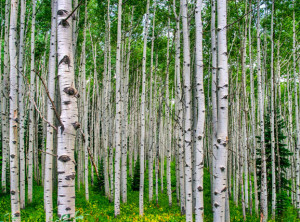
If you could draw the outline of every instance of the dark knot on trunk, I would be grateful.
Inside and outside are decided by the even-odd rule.
[[[71,160],[69,156],[65,155],[62,155],[57,159],[63,162],[67,162]]]

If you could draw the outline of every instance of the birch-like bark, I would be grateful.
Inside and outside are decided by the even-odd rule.
[[[89,200],[89,175],[88,177],[89,169],[88,167],[89,163],[88,155],[89,143],[88,120],[88,102],[89,94],[87,94],[86,68],[86,35],[87,15],[87,1],[85,1],[85,13],[84,22],[83,35],[82,56],[82,73],[83,83],[82,81],[83,87],[83,105],[84,103],[83,114],[84,134],[85,134],[84,149],[84,177],[85,193],[85,197],[88,202]]]
[[[258,89],[259,114],[260,116],[259,121],[260,119],[260,136],[261,158],[261,202],[262,220],[263,222],[267,221],[268,217],[267,194],[267,188],[266,167],[266,161],[265,148],[264,127],[264,103],[263,90],[264,90],[262,82],[261,66],[260,43],[260,8],[258,7],[257,16],[257,67]],[[258,6],[260,5],[260,0],[258,0],[257,3]]]
[[[170,34],[170,17],[168,18],[168,22],[167,47],[167,53],[166,57],[167,62],[166,79],[166,106],[165,110],[166,120],[166,152],[167,152],[166,156],[167,162],[166,169],[167,189],[168,198],[169,202],[169,206],[172,206],[172,200],[171,181],[171,135],[170,120],[170,116],[169,87],[169,59],[169,54]]]
[[[128,150],[127,144],[129,132],[128,134],[128,105],[129,83],[129,67],[130,63],[131,47],[131,38],[132,32],[133,18],[134,6],[132,9],[131,23],[129,28],[130,28],[128,40],[128,45],[126,62],[124,74],[124,83],[123,87],[124,87],[123,91],[124,95],[123,96],[123,109],[124,111],[122,121],[122,131],[123,129],[122,138],[122,163],[121,167],[122,191],[121,190],[122,198],[122,202],[125,203],[127,202],[127,148]]]
[[[71,218],[74,218],[75,214],[75,162],[74,155],[76,134],[76,130],[79,128],[77,103],[78,93],[74,87],[75,83],[74,64],[72,42],[72,20],[65,20],[72,10],[72,0],[58,0],[57,7],[57,47],[58,65],[59,87],[61,102],[61,114],[60,119],[64,125],[58,127],[57,138],[58,142],[57,151],[58,160],[57,162],[58,184],[58,215],[60,219],[63,215],[67,215]]]
[[[272,180],[272,219],[275,220],[275,216],[276,212],[275,213],[276,203],[276,175],[275,170],[276,172],[275,165],[275,129],[274,122],[275,118],[274,103],[275,103],[274,98],[275,98],[274,91],[274,47],[273,34],[273,30],[274,4],[274,0],[272,0],[271,24],[271,32],[270,36],[271,40],[271,61],[270,65],[271,79],[270,78],[271,84],[271,90],[270,88],[271,94],[271,101],[270,99],[271,105],[271,116],[270,120],[271,126],[271,150]]]
[[[203,176],[204,160],[203,156],[204,154],[203,146],[204,136],[205,112],[205,97],[204,93],[203,72],[203,63],[202,34],[203,30],[201,13],[202,7],[202,0],[196,0],[195,16],[196,36],[195,42],[196,52],[195,76],[196,74],[196,96],[198,105],[197,109],[198,115],[196,132],[195,138],[196,140],[194,145],[195,154],[194,152],[195,158],[195,168],[196,166],[195,173],[196,173],[195,188],[196,193],[195,194],[196,201],[195,206],[195,214],[196,214],[195,218],[197,222],[201,222],[204,221],[204,211],[203,188],[203,182],[204,174]]]
[[[12,0],[11,3],[10,26],[9,39],[10,70],[10,79],[9,110],[9,146],[10,150],[9,154],[10,158],[10,188],[11,206],[12,220],[17,222],[21,221],[20,208],[19,185],[19,163],[18,140],[19,142],[18,133],[18,70],[17,72],[18,63],[17,44],[18,46],[17,32],[18,10],[18,0]]]
[[[23,76],[24,70],[23,68],[24,56],[25,30],[25,16],[26,4],[26,0],[21,0],[21,4],[20,25],[20,32],[19,37],[20,35],[19,54],[18,68],[19,74],[18,73],[19,82],[19,120],[20,118],[19,124],[20,122],[19,129],[19,142],[20,162],[20,205],[21,209],[25,208],[25,143],[24,139],[25,131],[25,104],[24,99],[25,89]]]
[[[184,167],[184,145],[183,122],[183,114],[182,93],[181,81],[180,58],[181,51],[180,46],[180,14],[177,15],[176,10],[175,4],[175,0],[173,0],[173,8],[174,14],[176,18],[176,23],[175,46],[175,62],[176,84],[176,106],[178,118],[178,142],[177,147],[178,145],[178,150],[179,156],[178,154],[179,162],[178,160],[179,166],[179,174],[180,194],[180,201],[181,215],[185,214],[185,190]]]
[[[217,19],[218,23],[217,34],[218,41],[217,45],[218,49],[218,69],[219,73],[218,88],[218,115],[217,138],[217,147],[218,151],[216,155],[216,160],[214,178],[214,186],[213,186],[215,197],[213,204],[214,221],[225,221],[225,201],[227,189],[227,159],[228,129],[228,73],[227,40],[226,34],[227,32],[227,13],[226,0],[217,0],[217,12],[218,16]]]
[[[249,16],[249,59],[250,79],[250,87],[251,107],[250,105],[251,113],[251,126],[252,132],[251,130],[252,136],[252,162],[253,174],[254,188],[255,208],[255,214],[258,215],[258,208],[259,204],[258,199],[257,176],[256,169],[256,146],[257,148],[256,141],[256,116],[255,112],[256,108],[255,96],[254,85],[253,66],[252,59],[252,47],[251,26],[251,20],[252,16]],[[250,3],[250,9],[249,9],[251,12],[251,5]]]
[[[293,65],[294,85],[295,109],[296,131],[297,145],[295,149],[295,177],[296,197],[296,201],[297,215],[299,219],[300,217],[300,155],[300,130],[298,102],[298,93],[297,82],[298,78],[296,71],[296,39],[295,18],[295,7],[293,11]],[[295,1],[293,2],[293,6],[294,8],[295,6]]]
[[[153,72],[154,68],[153,66],[154,46],[154,42],[155,38],[154,33],[155,29],[155,25],[156,5],[156,1],[154,1],[154,6],[153,18],[152,27],[151,46],[151,59],[150,64],[151,62],[150,69],[150,108],[149,112],[150,120],[150,129],[149,142],[148,159],[149,187],[149,201],[151,202],[153,199],[153,152],[155,141],[154,136],[154,129],[153,131],[154,125],[154,120],[153,122],[154,116],[153,111],[155,102],[154,104],[153,95]]]
[[[183,41],[183,64],[184,86],[184,104],[185,108],[184,125],[184,134],[185,156],[185,181],[186,203],[186,221],[193,221],[192,196],[192,149],[191,145],[192,141],[192,133],[191,128],[192,130],[191,111],[191,88],[190,65],[190,46],[188,20],[188,9],[186,0],[181,0],[182,19]]]
[[[45,172],[44,191],[44,197],[46,217],[46,221],[48,222],[52,221],[53,217],[53,195],[52,197],[53,189],[53,183],[52,179],[53,169],[53,153],[53,144],[54,142],[53,137],[54,131],[52,127],[48,123],[47,127],[46,146]],[[57,57],[56,56],[56,51],[57,23],[56,19],[57,13],[57,0],[52,0],[52,9],[51,30],[50,43],[49,62],[48,85],[49,96],[53,100],[55,97],[55,93],[56,61]],[[51,101],[47,97],[47,120],[54,126],[54,112]]]
[[[217,73],[218,69],[217,66],[217,55],[216,30],[215,25],[216,21],[215,0],[211,0],[211,40],[212,62],[212,80],[211,84],[212,102],[212,151],[213,151],[211,156],[212,164],[212,177],[214,177],[216,171],[215,166],[217,151],[217,129],[218,119],[217,98]],[[211,180],[212,184],[212,204],[214,201],[215,196],[214,193],[214,185],[213,180]]]
[[[115,217],[119,215],[120,213],[120,171],[121,149],[121,119],[122,115],[121,106],[121,63],[121,36],[122,14],[122,0],[119,0],[118,9],[118,14],[117,37],[117,41],[116,64],[116,112],[115,121],[115,150],[116,148],[115,155],[115,184],[114,191],[115,189],[114,207],[114,211]]]
[[[10,0],[6,0],[5,3],[5,23],[4,44],[4,69],[2,85],[2,95],[3,100],[1,101],[2,109],[2,122],[1,120],[2,126],[2,171],[1,184],[3,193],[6,193],[6,173],[8,163],[9,143],[9,125],[8,112],[8,108],[9,100],[8,102],[9,92],[9,38],[9,24]]]
[[[36,89],[35,80],[35,74],[36,76],[35,69],[35,31],[36,9],[36,1],[34,0],[32,2],[32,14],[31,35],[31,55],[30,76],[30,99],[29,122],[29,146],[27,155],[28,159],[28,170],[27,174],[28,180],[28,203],[32,203],[33,187],[33,153],[35,137],[34,131],[35,123],[34,110],[34,106],[33,102],[35,98],[35,87]]]
[[[146,89],[146,62],[147,42],[148,32],[149,12],[149,8],[150,2],[151,1],[147,0],[146,12],[145,17],[144,38],[143,52],[142,71],[142,86],[141,107],[141,128],[140,157],[140,177],[139,198],[139,215],[142,216],[144,215],[144,180],[145,158],[144,154],[145,148],[145,117]]]

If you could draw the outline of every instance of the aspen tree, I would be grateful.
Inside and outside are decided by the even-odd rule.
[[[88,95],[86,91],[87,91],[86,86],[87,88],[86,71],[86,36],[87,16],[87,1],[85,1],[85,13],[84,22],[83,35],[82,56],[82,67],[83,89],[82,87],[83,93],[83,105],[84,103],[83,114],[84,134],[85,134],[84,149],[84,177],[85,193],[85,197],[88,202],[89,199],[89,178],[88,173],[89,175],[89,171],[88,164],[89,166],[88,152],[89,142],[88,121],[88,103],[89,93]]]
[[[18,73],[17,69],[18,61],[17,46],[18,42],[17,35],[18,8],[18,0],[12,0],[11,3],[10,24],[9,39],[9,45],[10,67],[10,79],[9,108],[9,141],[10,171],[10,187],[11,205],[11,209],[13,221],[21,221],[20,208],[19,183],[19,163],[18,140],[19,142],[18,133]]]
[[[150,2],[151,1],[147,0],[146,12],[145,17],[144,38],[143,52],[142,71],[142,85],[141,106],[141,130],[140,161],[140,177],[139,198],[139,215],[143,217],[144,211],[144,171],[145,165],[144,161],[145,157],[144,155],[145,147],[145,106],[146,100],[145,102],[146,86],[146,59],[147,45],[149,14],[149,8]]]
[[[299,111],[298,106],[299,108],[298,101],[298,93],[297,82],[296,61],[296,39],[295,18],[295,1],[293,1],[293,8],[294,6],[293,13],[293,66],[294,84],[294,88],[295,108],[296,130],[297,146],[296,144],[295,153],[295,176],[296,200],[296,206],[297,210],[298,218],[300,218],[300,155],[300,140]]]
[[[191,111],[191,88],[190,65],[190,48],[188,20],[187,18],[188,10],[187,4],[186,0],[181,0],[182,21],[183,39],[183,64],[184,86],[184,103],[185,109],[184,124],[184,128],[185,162],[185,181],[186,203],[186,221],[192,221],[192,191],[192,157],[191,159],[192,149],[191,145],[192,141],[192,133],[191,128],[192,130]]]
[[[53,199],[52,195],[53,191],[53,183],[52,179],[53,169],[53,152],[54,140],[53,136],[54,130],[48,123],[47,127],[46,146],[45,172],[44,193],[44,197],[46,217],[46,221],[51,221],[53,217]],[[57,24],[56,18],[57,14],[57,0],[52,0],[52,9],[51,30],[50,43],[49,62],[48,85],[48,89],[50,98],[54,100],[55,94],[56,58],[56,40],[57,34],[56,30]],[[47,120],[54,126],[54,111],[50,100],[48,97],[47,102]]]
[[[74,218],[75,214],[75,169],[74,152],[76,135],[76,131],[80,126],[78,120],[77,98],[79,97],[78,92],[75,88],[74,64],[72,42],[72,23],[69,19],[72,8],[71,0],[58,0],[57,5],[57,47],[58,65],[59,87],[61,102],[61,112],[60,119],[63,124],[58,127],[57,138],[58,145],[57,148],[57,155],[58,157],[57,162],[58,184],[58,215],[60,219],[63,215],[67,215],[71,218]]]
[[[258,215],[258,205],[259,207],[258,199],[257,182],[256,161],[256,117],[255,113],[256,107],[255,97],[254,84],[253,68],[252,57],[252,45],[251,24],[251,20],[252,16],[249,16],[249,59],[250,79],[250,98],[251,106],[250,104],[251,116],[251,124],[252,132],[251,130],[252,136],[252,156],[252,162],[253,174],[254,188],[255,208],[255,214]],[[249,9],[251,12],[251,5],[250,3],[250,9]]]
[[[153,64],[154,48],[154,42],[155,38],[154,33],[155,29],[155,25],[156,5],[156,1],[154,1],[154,8],[152,26],[151,46],[151,59],[150,64],[151,62],[150,69],[150,111],[149,109],[150,123],[149,148],[148,153],[149,157],[148,158],[149,186],[149,201],[151,202],[153,199],[153,158],[154,140],[154,136],[155,138],[153,127],[154,129],[154,117],[153,110],[155,102],[154,103],[153,96],[153,72],[154,68]]]
[[[275,165],[275,129],[274,122],[275,118],[274,103],[274,56],[274,47],[273,34],[273,30],[274,4],[274,0],[272,0],[271,24],[271,32],[270,36],[271,40],[271,61],[270,65],[271,79],[270,78],[271,84],[270,83],[271,90],[270,88],[271,94],[271,101],[270,99],[271,107],[271,116],[270,120],[271,124],[271,151],[272,171],[272,219],[275,219],[276,197],[276,177],[275,170],[276,172]]]
[[[178,146],[178,150],[179,154],[178,156],[179,162],[178,160],[179,168],[179,174],[180,194],[180,201],[181,215],[185,214],[185,190],[184,167],[184,147],[183,120],[183,105],[181,101],[182,97],[181,77],[180,62],[180,56],[181,52],[180,47],[180,14],[176,14],[176,2],[177,1],[173,0],[173,12],[175,16],[176,20],[175,46],[175,62],[176,84],[176,108],[178,111],[178,115],[177,113],[178,119]]]
[[[1,180],[2,192],[6,194],[6,172],[8,163],[9,145],[9,125],[8,112],[8,108],[9,100],[8,102],[9,92],[9,69],[10,71],[9,64],[9,21],[10,15],[9,17],[10,9],[10,0],[6,0],[5,3],[5,21],[4,42],[4,69],[2,85],[2,93],[4,98],[1,102],[2,108],[2,142],[3,140],[2,147],[2,173]]]
[[[20,166],[20,206],[22,210],[25,206],[25,145],[24,141],[25,129],[25,100],[24,96],[25,92],[24,80],[23,76],[24,72],[23,66],[24,60],[24,54],[25,32],[25,16],[26,4],[26,0],[21,0],[21,4],[20,25],[20,34],[19,55],[18,68],[19,76],[18,74],[19,82],[19,120],[20,118],[19,132]]]
[[[225,201],[227,189],[227,155],[228,133],[227,124],[228,126],[228,74],[227,41],[226,35],[227,31],[226,24],[227,26],[227,21],[226,0],[217,0],[217,12],[218,16],[217,18],[218,24],[217,33],[218,43],[217,41],[218,53],[218,70],[219,74],[218,89],[218,115],[217,138],[217,147],[218,151],[216,155],[216,161],[214,179],[214,185],[213,187],[215,195],[215,198],[213,203],[214,221],[225,221]]]
[[[35,138],[34,129],[35,125],[34,104],[33,103],[35,99],[35,87],[36,89],[35,80],[35,74],[36,76],[35,69],[35,31],[36,9],[36,4],[35,0],[32,0],[32,14],[31,35],[31,45],[30,49],[31,54],[30,73],[30,97],[31,103],[30,101],[29,120],[29,142],[28,155],[27,153],[28,159],[28,191],[28,203],[32,203],[33,187],[33,156],[35,140]]]
[[[217,55],[216,30],[215,25],[216,21],[215,0],[211,0],[211,36],[212,66],[212,78],[211,82],[212,106],[212,149],[212,177],[214,177],[216,171],[215,166],[215,158],[217,154],[217,126],[218,120],[217,99],[217,73],[218,69],[217,64]],[[212,201],[213,203],[215,197],[214,192],[214,185],[213,180],[211,180],[212,184]]]
[[[260,125],[260,136],[261,158],[262,162],[261,171],[261,203],[262,219],[263,221],[267,221],[268,217],[267,197],[267,193],[266,162],[265,149],[264,128],[264,99],[263,92],[264,90],[262,80],[261,67],[260,42],[260,0],[258,0],[257,3],[258,7],[257,12],[257,62],[257,67],[258,89],[258,95],[259,111],[260,119],[259,117]]]
[[[166,176],[167,182],[167,191],[169,203],[169,206],[173,205],[172,204],[172,200],[171,181],[171,142],[170,135],[171,137],[170,120],[170,104],[169,99],[170,101],[169,94],[169,69],[170,57],[169,53],[170,35],[170,17],[168,18],[168,22],[167,47],[167,61],[166,80],[166,99],[165,103],[166,105],[165,109],[166,129],[166,148],[167,156],[166,154],[167,162]]]
[[[118,14],[117,37],[117,43],[116,66],[116,105],[115,128],[115,145],[116,149],[115,154],[115,185],[114,189],[115,193],[114,202],[114,211],[115,217],[119,215],[120,213],[120,170],[121,148],[121,119],[122,115],[121,110],[121,63],[121,36],[122,14],[122,0],[119,0],[118,7]]]
[[[196,62],[195,66],[196,74],[195,72],[196,78],[196,94],[195,96],[197,100],[198,104],[198,110],[197,108],[198,115],[196,132],[195,139],[196,137],[195,146],[195,165],[196,181],[195,187],[196,185],[195,194],[196,200],[195,207],[196,221],[200,222],[204,221],[204,211],[203,188],[203,182],[204,174],[203,176],[204,160],[203,156],[204,154],[203,148],[205,116],[205,97],[204,93],[203,72],[203,63],[202,34],[203,30],[201,13],[202,7],[202,0],[197,0],[196,3],[195,13],[196,33],[195,48],[196,46]]]

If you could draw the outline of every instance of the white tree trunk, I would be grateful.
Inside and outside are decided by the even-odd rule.
[[[251,104],[250,108],[251,110],[251,114],[252,142],[252,162],[253,174],[254,188],[255,208],[255,214],[258,215],[258,208],[259,204],[258,199],[257,178],[256,167],[256,146],[257,148],[256,141],[256,115],[255,113],[256,107],[254,85],[253,69],[252,60],[252,44],[251,39],[252,41],[251,32],[251,16],[249,16],[249,56],[250,76],[250,90]],[[251,4],[250,6],[250,11],[251,9]]]
[[[60,118],[64,126],[59,126],[57,139],[58,141],[57,153],[58,159],[57,163],[58,177],[58,215],[60,219],[64,215],[69,215],[70,219],[75,216],[75,165],[74,154],[76,134],[77,127],[79,128],[77,103],[78,93],[74,87],[75,83],[74,64],[72,45],[72,23],[71,19],[65,20],[72,10],[72,4],[71,0],[58,0],[57,6],[57,46],[58,66],[59,86],[61,101],[61,114]]]
[[[182,21],[183,39],[183,64],[184,86],[184,99],[185,103],[184,104],[185,108],[184,127],[185,136],[184,134],[185,158],[185,179],[186,201],[186,221],[193,221],[192,196],[192,149],[191,145],[192,141],[192,136],[191,105],[191,88],[190,65],[190,42],[189,38],[188,15],[188,9],[186,0],[181,0]]]
[[[293,66],[294,84],[294,88],[295,108],[296,130],[297,145],[295,149],[295,175],[296,181],[295,179],[296,197],[296,201],[297,215],[299,219],[300,217],[300,155],[300,130],[298,102],[298,95],[297,80],[296,63],[296,39],[295,18],[295,10],[294,8],[293,15]],[[293,2],[293,6],[295,7],[295,2]]]
[[[20,208],[19,185],[19,160],[18,143],[19,139],[18,136],[18,73],[17,69],[18,65],[17,60],[18,62],[17,46],[18,42],[17,35],[18,7],[18,0],[12,0],[11,3],[10,26],[9,39],[10,70],[10,86],[9,103],[10,107],[9,112],[9,125],[10,123],[9,132],[9,142],[10,154],[9,152],[10,160],[10,186],[11,206],[11,210],[13,221],[21,221]]]
[[[261,161],[262,159],[261,166],[261,202],[262,220],[263,222],[267,221],[268,217],[267,194],[267,188],[266,167],[266,163],[265,148],[264,127],[264,99],[263,92],[264,90],[262,82],[261,67],[260,45],[260,33],[261,32],[257,31],[257,67],[258,89],[258,100],[259,104],[260,126],[260,135],[261,157]],[[257,13],[258,18],[257,25],[257,30],[260,30],[260,13],[258,9],[258,15]],[[258,0],[257,4],[260,5],[260,0]]]
[[[48,222],[52,221],[53,217],[53,183],[52,179],[53,169],[53,146],[54,142],[53,138],[54,130],[48,123],[47,127],[46,146],[45,172],[44,191],[44,200],[46,217],[46,221]],[[57,25],[56,17],[57,15],[57,0],[52,0],[52,9],[51,30],[50,43],[49,62],[48,83],[48,87],[49,95],[52,100],[55,98],[55,94],[56,60],[56,43],[57,31],[56,33]],[[54,126],[54,111],[51,102],[48,97],[47,102],[47,120]]]
[[[117,43],[116,66],[116,100],[115,133],[115,183],[114,192],[115,190],[114,207],[114,211],[115,217],[119,215],[120,213],[120,171],[121,149],[121,119],[122,115],[121,104],[121,63],[121,36],[122,14],[122,0],[119,0],[118,9],[118,14],[117,37]]]
[[[271,62],[270,66],[271,76],[270,82],[271,80],[271,90],[270,88],[271,94],[271,101],[270,99],[271,105],[271,116],[270,120],[271,126],[271,147],[272,175],[272,219],[275,220],[275,216],[276,212],[275,213],[276,203],[276,175],[275,170],[276,172],[275,165],[275,129],[274,122],[275,118],[274,101],[275,97],[274,92],[274,51],[273,30],[273,26],[274,8],[274,0],[272,0],[271,24],[271,32],[270,36],[271,40]]]
[[[2,142],[3,140],[2,147],[2,175],[1,180],[2,192],[6,194],[6,172],[8,163],[9,141],[9,126],[8,111],[9,83],[9,30],[9,24],[10,0],[6,0],[5,5],[5,23],[4,44],[4,69],[2,85],[2,94],[4,98],[1,102],[2,108]]]
[[[227,27],[226,29],[227,21],[226,0],[217,0],[217,10],[218,18],[217,16],[218,25],[217,32],[218,44],[217,42],[218,50],[218,69],[219,73],[218,90],[218,115],[217,138],[217,147],[218,151],[216,155],[216,161],[214,179],[214,186],[213,186],[215,197],[213,204],[214,221],[225,221],[225,203],[226,193],[228,188],[227,185],[227,160],[228,130],[228,74],[227,41],[226,32],[227,34]]]
[[[149,116],[150,124],[149,122],[150,127],[149,140],[149,147],[148,154],[149,158],[148,159],[149,189],[149,201],[151,202],[153,199],[153,153],[155,137],[153,127],[154,129],[154,115],[153,113],[155,101],[153,98],[153,72],[154,68],[153,65],[154,45],[155,35],[154,37],[155,25],[156,5],[156,1],[154,1],[154,8],[152,26],[151,47],[151,52],[150,79],[150,105],[149,103],[150,108],[149,113],[150,118]]]
[[[85,11],[84,24],[83,35],[82,56],[82,75],[83,81],[82,85],[83,89],[83,102],[84,106],[83,111],[83,116],[84,132],[85,136],[84,147],[84,177],[85,193],[85,197],[88,202],[89,198],[89,166],[88,152],[89,144],[88,121],[88,105],[89,93],[87,93],[86,69],[86,38],[87,8],[87,1],[85,1]]]
[[[30,76],[30,99],[29,122],[29,145],[27,157],[28,157],[28,177],[28,203],[32,203],[33,187],[33,153],[35,137],[34,130],[35,124],[34,109],[35,89],[36,88],[35,81],[35,74],[36,76],[35,69],[35,30],[36,8],[36,4],[35,0],[32,0],[32,14],[31,35],[31,55]]]
[[[195,173],[196,173],[195,188],[196,193],[195,194],[196,201],[195,208],[195,214],[196,214],[195,218],[197,222],[201,222],[204,221],[204,209],[203,188],[203,184],[204,174],[203,176],[204,161],[203,154],[204,156],[203,146],[204,136],[205,114],[205,97],[204,93],[203,72],[203,59],[202,38],[202,34],[203,30],[201,13],[202,7],[202,0],[197,0],[196,3],[195,14],[196,36],[195,42],[196,52],[196,62],[195,67],[196,83],[196,96],[198,105],[197,114],[198,117],[196,125],[197,124],[195,139],[196,137],[195,146],[195,168],[196,166]]]
[[[24,37],[25,31],[25,16],[26,4],[26,0],[21,0],[21,4],[20,25],[20,35],[19,56],[18,66],[19,76],[19,111],[20,127],[19,134],[19,138],[20,160],[20,206],[22,210],[25,206],[25,145],[24,141],[25,129],[25,122],[24,124],[25,116],[25,100],[24,96],[25,92],[24,80],[23,75],[24,71],[23,67],[24,57],[24,51],[25,35]]]
[[[139,198],[139,215],[142,216],[144,215],[144,189],[145,159],[144,153],[145,149],[145,106],[146,100],[145,96],[146,92],[146,58],[147,46],[148,28],[149,6],[150,2],[151,1],[147,0],[146,12],[145,17],[144,40],[143,52],[142,71],[142,86],[141,107],[141,130],[140,161],[140,177]]]

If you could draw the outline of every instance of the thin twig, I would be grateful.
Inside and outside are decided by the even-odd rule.
[[[55,154],[54,154],[41,150],[43,149],[38,149],[39,151],[49,155],[51,155],[55,157],[59,157]]]
[[[49,91],[44,81],[39,73],[39,70],[38,72],[34,70],[33,70],[40,79],[45,89],[47,96],[49,99],[52,105],[52,107],[56,116],[56,118],[57,118],[59,122],[62,127],[63,129],[64,127],[64,126],[61,120],[59,115],[58,114],[57,110],[53,101],[50,96]]]

